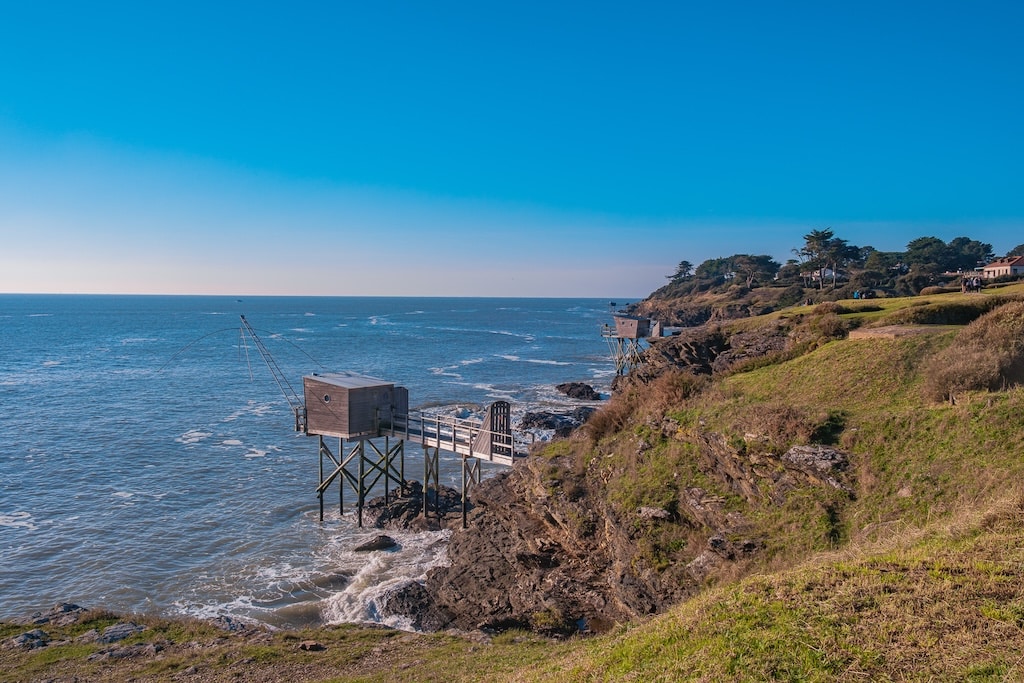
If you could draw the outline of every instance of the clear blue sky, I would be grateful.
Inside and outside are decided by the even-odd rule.
[[[0,292],[92,292],[373,295],[643,296],[662,285],[678,264],[741,252],[770,254],[783,263],[811,229],[829,227],[853,244],[901,251],[912,238],[965,236],[991,243],[999,255],[1024,241],[1024,2],[515,2],[187,2],[5,2],[0,23]]]

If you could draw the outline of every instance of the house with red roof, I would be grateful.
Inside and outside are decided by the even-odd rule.
[[[1024,256],[1008,256],[996,260],[983,267],[982,271],[982,276],[986,279],[991,279],[1006,276],[1017,276],[1024,275]]]

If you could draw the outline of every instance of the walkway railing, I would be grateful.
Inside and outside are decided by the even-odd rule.
[[[510,429],[491,429],[485,422],[456,418],[416,411],[406,415],[394,415],[390,424],[382,424],[380,430],[383,434],[462,455],[510,466],[515,459],[525,457],[533,440],[533,435],[529,433],[514,434]]]

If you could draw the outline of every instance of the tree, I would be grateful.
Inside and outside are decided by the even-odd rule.
[[[724,280],[732,271],[731,259],[725,258],[713,258],[703,262],[694,270],[694,277],[701,280]]]
[[[749,289],[757,282],[763,284],[771,280],[781,267],[768,255],[737,254],[731,257],[733,270],[745,279],[746,285]]]
[[[852,245],[849,245],[846,240],[838,238],[831,238],[826,245],[826,257],[831,264],[833,276],[833,289],[835,289],[836,285],[838,271],[840,266],[846,266],[849,262],[860,258],[861,252],[860,248]]]
[[[792,282],[796,283],[800,280],[801,274],[799,263],[797,259],[788,259],[786,263],[779,268],[776,279],[781,282]]]
[[[949,258],[948,269],[952,271],[971,271],[990,262],[994,259],[994,253],[991,244],[984,243],[965,237],[956,237],[948,245]]]
[[[1024,244],[1018,245],[1008,252],[1007,256],[1024,256]]]
[[[899,267],[901,260],[901,255],[896,252],[884,252],[875,250],[869,253],[864,261],[864,266],[865,270],[885,272],[896,271]]]
[[[814,230],[804,236],[805,244],[800,253],[807,258],[809,263],[818,269],[819,277],[819,289],[823,289],[825,267],[831,267],[833,280],[832,285],[834,290],[836,286],[839,266],[844,266],[852,260],[860,259],[861,253],[860,248],[849,244],[845,239],[835,237],[831,229],[827,228],[820,230]]]
[[[799,251],[807,260],[808,264],[816,268],[819,273],[819,289],[823,289],[824,270],[828,261],[829,244],[835,233],[829,228],[819,230],[817,228],[804,236],[805,246]]]
[[[693,269],[693,265],[689,261],[683,260],[678,265],[674,274],[667,276],[673,283],[684,281],[692,275]]]
[[[919,271],[930,273],[939,273],[947,270],[951,262],[949,248],[941,239],[931,236],[917,238],[908,243],[905,258],[907,264]]]

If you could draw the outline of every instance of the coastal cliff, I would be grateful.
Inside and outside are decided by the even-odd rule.
[[[923,325],[925,333],[891,341],[845,339],[849,329],[908,320],[946,320],[953,309],[922,302],[877,317],[878,305],[853,310],[833,303],[797,307],[788,314],[732,324],[710,323],[650,344],[642,364],[619,383],[613,400],[572,435],[474,489],[470,529],[453,534],[449,548],[450,565],[432,570],[423,585],[406,586],[384,603],[429,616],[425,627],[496,631],[517,627],[553,635],[605,631],[614,625],[661,612],[715,584],[791,564],[873,534],[889,521],[911,522],[953,506],[947,495],[922,483],[946,477],[952,454],[928,442],[912,445],[922,414],[944,423],[960,420],[928,395],[947,347],[971,336],[970,329]],[[1016,319],[1018,303],[992,300],[971,302],[974,319],[1004,309],[1003,319]],[[964,485],[974,496],[992,495],[997,482],[980,478]],[[861,523],[870,512],[875,522]]]
[[[384,613],[409,612],[421,627],[497,630],[520,627],[550,634],[605,631],[616,624],[664,610],[721,577],[737,575],[760,562],[772,530],[758,520],[766,506],[781,506],[794,496],[814,500],[825,519],[854,494],[846,453],[831,447],[804,444],[779,450],[781,439],[756,436],[738,442],[720,431],[685,425],[664,414],[648,415],[635,429],[612,429],[607,420],[622,418],[652,396],[678,391],[658,384],[678,382],[677,374],[695,379],[723,374],[738,364],[786,352],[804,342],[809,326],[802,322],[734,332],[707,326],[656,342],[645,354],[645,362],[619,388],[614,403],[592,418],[595,422],[473,489],[470,529],[455,533],[449,544],[449,565],[431,570],[424,585],[412,584],[392,593],[383,602]],[[807,434],[825,435],[826,414],[818,424],[804,424],[816,418],[790,418]]]

